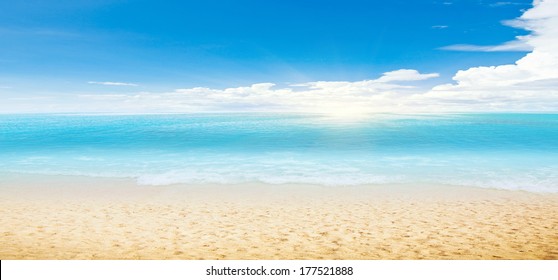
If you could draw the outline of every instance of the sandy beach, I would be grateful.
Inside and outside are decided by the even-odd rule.
[[[138,186],[132,180],[76,177],[22,176],[3,176],[0,185],[0,259],[558,259],[558,195],[461,187],[390,185],[339,187],[300,185],[196,185]]]

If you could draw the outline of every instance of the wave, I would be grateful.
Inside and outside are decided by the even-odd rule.
[[[88,172],[81,170],[58,170],[54,169],[34,170],[19,170],[9,169],[4,172],[30,174],[62,176],[79,176],[113,178],[126,178],[135,180],[140,185],[160,186],[180,184],[211,184],[234,185],[248,183],[259,183],[275,185],[290,184],[307,184],[334,187],[387,184],[410,184],[423,185],[427,184],[464,186],[508,190],[517,190],[544,193],[558,193],[558,174],[540,176],[540,172],[514,173],[498,173],[492,172],[488,174],[472,173],[458,173],[438,174],[430,176],[424,174],[411,176],[410,172],[387,174],[364,172],[358,169],[342,168],[335,170],[330,168],[329,171],[308,169],[304,170],[296,168],[290,169],[284,169],[280,171],[250,169],[228,168],[211,168],[182,169],[154,172],[126,172],[118,171]]]

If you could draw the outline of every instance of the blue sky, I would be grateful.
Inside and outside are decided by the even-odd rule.
[[[71,0],[46,1],[0,1],[0,97],[23,104],[26,99],[50,99],[54,110],[68,98],[89,94],[109,95],[113,94],[150,94],[148,98],[165,93],[191,92],[183,89],[202,87],[209,89],[199,96],[213,100],[222,95],[214,90],[225,90],[232,87],[236,98],[246,91],[242,88],[261,83],[274,83],[268,87],[256,85],[252,92],[301,85],[314,89],[317,81],[345,81],[353,94],[359,90],[373,94],[392,92],[406,94],[408,80],[428,91],[453,82],[459,91],[472,75],[481,72],[482,77],[501,76],[499,72],[489,73],[476,67],[513,64],[519,61],[544,39],[552,39],[554,35],[536,17],[546,11],[555,12],[556,0],[535,0],[536,9],[531,1],[462,0],[368,1],[355,0],[333,1],[328,0],[270,1],[236,0],[179,1]],[[521,82],[552,78],[548,70],[541,76],[538,70],[529,68],[532,77]],[[258,107],[246,99],[230,108]],[[339,84],[320,84],[329,95]],[[80,110],[85,100],[76,100],[71,110]],[[459,77],[460,70],[472,74],[464,78]],[[391,85],[396,81],[401,81],[405,77],[403,84]],[[376,86],[387,81],[391,86]],[[508,23],[515,18],[519,23]]]
[[[32,80],[51,87],[87,86],[86,81],[113,80],[137,83],[147,87],[206,86],[220,87],[235,86],[259,82],[303,82],[315,80],[358,80],[370,78],[383,72],[403,68],[410,68],[428,72],[440,72],[448,80],[456,70],[479,65],[489,65],[513,62],[523,54],[515,52],[466,52],[439,50],[443,46],[458,44],[492,45],[511,40],[518,35],[527,32],[502,25],[501,20],[517,18],[522,10],[530,7],[530,1],[517,1],[513,2],[464,0],[460,1],[433,1],[429,0],[409,1],[362,1],[354,0],[338,1],[316,0],[290,1],[108,1],[31,1],[1,1],[0,6],[0,73],[3,84],[24,86]]]

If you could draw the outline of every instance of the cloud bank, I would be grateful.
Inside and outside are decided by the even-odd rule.
[[[409,69],[402,69],[385,73],[377,79],[352,82],[342,81],[319,81],[279,87],[272,83],[260,83],[249,86],[220,89],[216,89],[201,87],[177,89],[172,92],[161,93],[143,92],[135,94],[120,94],[98,95],[94,94],[80,95],[78,99],[87,99],[89,106],[94,107],[102,104],[103,111],[136,112],[276,112],[319,113],[343,116],[390,111],[398,100],[407,100],[408,97],[421,92],[421,88],[415,87],[412,83],[438,77],[438,73],[429,73],[425,74]]]
[[[529,35],[519,37],[514,41],[497,46],[480,47],[464,45],[458,48],[474,51],[490,51],[518,49],[531,51],[513,64],[471,68],[459,71],[453,77],[453,83],[443,84],[428,88],[420,85],[422,81],[439,77],[438,73],[423,73],[409,68],[387,72],[375,79],[359,81],[319,81],[281,86],[271,83],[259,83],[248,86],[219,89],[200,87],[179,89],[169,92],[142,92],[134,93],[86,94],[66,96],[63,103],[55,98],[41,100],[39,106],[30,100],[7,98],[0,108],[1,112],[108,112],[141,113],[178,112],[188,113],[201,112],[281,112],[320,113],[332,115],[347,116],[384,112],[397,113],[437,113],[441,112],[546,111],[558,112],[558,0],[535,0],[532,7],[520,17],[505,24],[530,31]],[[116,82],[88,82],[94,84],[113,86],[135,86],[135,84]]]

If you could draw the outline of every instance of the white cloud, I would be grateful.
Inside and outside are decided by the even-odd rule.
[[[486,86],[491,85],[496,86],[509,85],[558,78],[558,0],[546,0],[544,1],[535,1],[535,6],[531,9],[527,11],[518,19],[514,21],[515,26],[524,28],[532,32],[530,36],[525,36],[524,43],[530,45],[533,51],[513,64],[488,67],[475,67],[457,73],[454,78],[457,82],[459,86],[481,85]]]
[[[89,81],[88,84],[93,84],[109,86],[138,86],[138,85],[133,83],[117,82],[105,82]]]
[[[383,76],[375,81],[380,82],[405,81],[415,81],[424,80],[432,78],[439,77],[439,73],[424,74],[420,74],[418,71],[410,69],[403,69],[384,73]]]
[[[438,73],[422,74],[415,70],[403,69],[395,71],[387,72],[377,79],[352,82],[342,81],[319,81],[293,85],[286,87],[278,87],[272,83],[264,83],[254,84],[248,87],[241,87],[221,89],[200,88],[179,89],[172,93],[156,94],[143,94],[134,97],[135,101],[157,100],[165,102],[169,108],[173,108],[178,111],[187,110],[214,111],[254,111],[301,112],[322,113],[340,115],[387,111],[399,97],[416,93],[419,89],[407,83],[438,77]]]
[[[494,3],[488,5],[491,7],[496,7],[507,6],[514,5],[518,6],[528,5],[527,3],[519,2],[498,2]]]
[[[433,26],[432,27],[432,28],[437,29],[444,29],[449,27],[446,25],[435,25]]]
[[[352,116],[375,112],[387,112],[405,106],[404,102],[410,96],[424,91],[415,86],[416,82],[438,77],[437,73],[420,73],[416,70],[402,69],[385,73],[377,79],[351,82],[345,81],[319,81],[287,86],[278,86],[272,83],[260,83],[249,86],[218,89],[201,87],[178,89],[171,92],[156,93],[152,92],[96,94],[69,95],[65,96],[62,104],[59,98],[54,98],[59,102],[51,104],[43,103],[39,107],[30,102],[15,104],[1,103],[0,108],[4,107],[12,111],[34,111],[38,108],[43,111],[68,112],[108,112],[131,113],[184,112],[281,112],[320,113],[338,116]],[[5,99],[9,102],[18,103],[13,99]]]
[[[488,46],[484,46],[465,44],[460,44],[445,46],[440,48],[441,50],[462,51],[490,52],[515,51],[532,51],[533,47],[527,43],[528,39],[528,36],[518,36],[516,40],[512,41],[509,41],[499,45]]]
[[[488,52],[522,51],[532,51],[534,47],[531,43],[533,39],[532,35],[520,36],[516,36],[515,40],[505,42],[499,45],[488,45],[488,46],[468,44],[458,44],[441,47],[440,50],[461,51]],[[503,21],[502,24],[516,28],[524,29],[534,32],[537,37],[535,29],[540,30],[536,25],[533,19],[525,15],[534,11],[532,10],[540,10],[540,0],[534,0],[533,4],[534,8],[531,9],[518,19]],[[519,5],[528,5],[524,3],[508,2],[499,2],[489,5],[492,6]],[[556,3],[549,3],[543,4],[549,6],[556,5]],[[552,2],[555,0],[547,0],[546,2]],[[540,11],[535,13],[541,13]]]
[[[528,10],[519,19],[509,22],[515,26],[531,31],[530,35],[524,37],[523,42],[533,48],[531,52],[513,64],[485,67],[475,67],[457,72],[453,79],[457,83],[436,86],[425,97],[430,98],[434,101],[449,103],[453,100],[454,104],[461,103],[459,107],[469,110],[527,110],[531,111],[544,110],[558,111],[558,0],[546,0],[542,1],[534,0],[534,7]],[[475,104],[463,106],[465,101]]]

